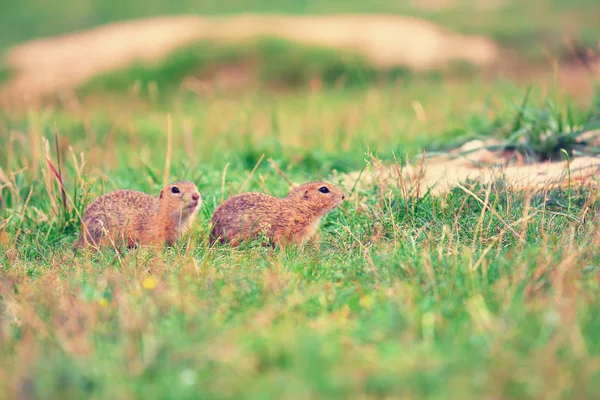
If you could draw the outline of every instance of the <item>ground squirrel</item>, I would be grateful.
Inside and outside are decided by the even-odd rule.
[[[210,245],[217,241],[237,246],[243,240],[264,236],[270,241],[271,245],[279,244],[284,246],[291,243],[302,244],[314,235],[323,216],[340,205],[346,196],[341,190],[330,184],[323,182],[311,182],[296,187],[284,198],[279,198],[261,193],[246,193],[235,196],[227,200],[216,209],[211,219],[212,229],[210,236]]]
[[[86,210],[83,217],[81,232],[76,246],[80,247],[86,244],[97,246],[126,243],[129,248],[138,245],[172,245],[189,227],[201,204],[201,197],[194,183],[187,181],[179,181],[171,184],[161,190],[157,198],[142,192],[131,190],[118,190],[110,192],[97,198]]]

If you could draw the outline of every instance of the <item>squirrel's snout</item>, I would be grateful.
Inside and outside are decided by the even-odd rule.
[[[192,193],[186,206],[187,208],[192,209],[197,209],[201,202],[201,197],[199,193],[197,192],[193,192],[195,193]]]

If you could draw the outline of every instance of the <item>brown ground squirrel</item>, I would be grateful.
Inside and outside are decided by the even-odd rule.
[[[217,241],[237,246],[244,240],[258,237],[262,235],[270,240],[271,245],[279,244],[284,246],[291,243],[302,244],[314,235],[323,216],[339,206],[345,198],[345,194],[339,189],[329,183],[321,182],[311,182],[296,187],[284,198],[279,198],[261,193],[244,193],[233,197],[227,200],[216,209],[211,219],[212,228],[210,236],[210,245]]]
[[[80,247],[87,244],[100,247],[108,245],[126,243],[129,248],[138,245],[172,245],[189,227],[201,204],[201,197],[195,184],[188,181],[173,182],[161,190],[158,197],[154,197],[145,193],[133,190],[115,190],[99,197],[89,205],[85,211],[80,236],[75,246]]]

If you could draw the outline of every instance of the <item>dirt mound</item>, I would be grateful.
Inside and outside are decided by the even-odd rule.
[[[600,158],[588,156],[577,156],[569,162],[542,162],[526,164],[513,154],[496,154],[484,148],[489,145],[481,141],[474,141],[466,144],[449,155],[438,156],[413,164],[385,166],[373,159],[373,169],[362,173],[358,171],[343,175],[343,185],[346,190],[350,190],[354,187],[367,188],[377,185],[386,187],[390,185],[404,187],[407,193],[422,195],[429,191],[433,194],[443,194],[468,181],[476,181],[486,185],[498,180],[504,181],[509,188],[516,190],[539,190],[556,187],[587,185],[597,185],[596,177],[600,171]],[[463,156],[458,155],[467,151],[471,152]]]
[[[28,42],[13,48],[7,54],[7,66],[17,73],[2,89],[4,96],[34,97],[74,87],[83,83],[98,74],[127,66],[137,60],[150,62],[158,60],[177,48],[195,41],[208,40],[223,42],[236,42],[263,37],[277,37],[301,43],[357,52],[362,55],[376,67],[406,66],[415,70],[424,70],[442,66],[453,60],[465,60],[480,66],[489,65],[496,60],[498,52],[496,45],[485,37],[459,35],[441,28],[431,22],[409,17],[385,15],[353,15],[297,16],[244,14],[239,16],[216,17],[185,16],[156,18],[116,23],[77,33]]]

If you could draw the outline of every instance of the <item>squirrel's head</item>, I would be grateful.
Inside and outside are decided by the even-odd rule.
[[[324,182],[312,182],[297,186],[288,194],[287,199],[292,199],[299,202],[301,204],[306,204],[311,209],[321,211],[323,215],[331,211],[339,206],[345,198],[345,195],[342,190],[331,184]]]
[[[160,208],[180,217],[184,218],[192,216],[198,211],[202,203],[201,196],[195,184],[189,181],[178,181],[170,184],[161,190],[159,196]]]

